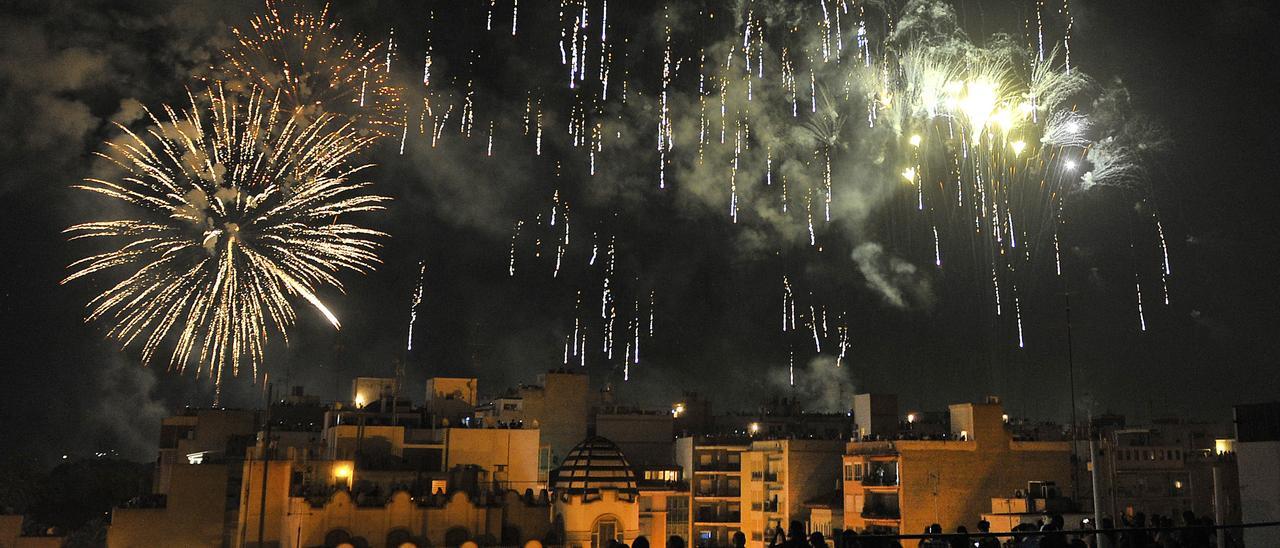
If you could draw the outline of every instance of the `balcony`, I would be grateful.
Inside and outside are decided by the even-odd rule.
[[[777,499],[764,502],[754,502],[751,506],[752,511],[770,513],[779,513],[779,505]]]
[[[701,498],[736,498],[740,496],[740,488],[721,487],[719,488],[699,488],[694,490],[694,496]]]
[[[753,471],[750,478],[754,481],[775,482],[779,482],[779,474],[776,472],[771,472]]]
[[[740,472],[741,468],[741,462],[714,461],[709,463],[699,463],[695,465],[695,472]]]
[[[873,508],[868,507],[863,509],[861,513],[861,518],[872,520],[899,520],[901,517],[900,510],[892,508],[883,507]]]
[[[866,487],[894,487],[898,486],[898,468],[896,462],[874,462],[869,463],[861,481],[861,484]]]
[[[741,523],[740,512],[730,512],[724,511],[720,512],[704,509],[696,513],[696,523],[718,524]]]

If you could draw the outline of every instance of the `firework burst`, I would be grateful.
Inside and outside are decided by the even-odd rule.
[[[71,240],[94,239],[112,242],[107,251],[73,262],[67,281],[125,271],[129,273],[89,301],[87,320],[109,323],[108,335],[125,345],[140,344],[142,363],[150,363],[162,349],[171,345],[170,368],[182,371],[192,365],[219,383],[228,368],[233,376],[247,362],[256,375],[269,334],[284,332],[297,318],[291,300],[300,296],[336,327],[339,321],[315,293],[320,286],[343,287],[335,275],[344,269],[367,273],[379,262],[375,253],[381,233],[343,221],[348,214],[381,210],[386,199],[361,192],[369,183],[352,181],[367,165],[348,167],[347,163],[374,138],[358,136],[350,123],[342,124],[321,113],[312,124],[281,113],[278,102],[257,89],[247,94],[228,93],[216,85],[199,95],[190,95],[190,110],[163,107],[163,113],[147,112],[152,125],[142,135],[120,126],[127,136],[99,155],[122,169],[120,176],[87,180],[77,186],[124,205],[125,214],[114,219],[80,223],[65,230]]]
[[[311,121],[323,114],[333,114],[342,120],[352,122],[361,133],[380,136],[399,135],[404,116],[400,89],[390,83],[390,53],[380,45],[367,46],[358,35],[347,40],[338,35],[339,21],[331,19],[327,5],[317,14],[291,3],[267,0],[264,13],[253,18],[246,29],[232,28],[237,44],[224,52],[225,62],[214,71],[230,87],[247,85],[280,90],[278,98],[281,109]]]

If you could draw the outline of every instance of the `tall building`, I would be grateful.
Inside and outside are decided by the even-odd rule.
[[[1238,479],[1235,455],[1218,450],[1218,442],[1229,437],[1229,428],[1224,424],[1197,422],[1181,419],[1159,419],[1145,426],[1128,425],[1122,416],[1109,415],[1091,422],[1091,434],[1096,452],[1092,459],[1081,459],[1077,474],[1080,503],[1089,504],[1093,499],[1093,475],[1096,471],[1101,513],[1111,517],[1145,515],[1176,516],[1180,522],[1183,512],[1190,511],[1199,516],[1213,516],[1220,511],[1223,520],[1236,524],[1240,517],[1240,502],[1236,495]],[[1086,456],[1089,451],[1085,440],[1078,440],[1077,453]],[[1231,495],[1216,496],[1215,483]]]
[[[866,394],[855,394],[853,410],[857,439],[868,440],[879,438],[883,439],[892,438],[898,433],[900,418],[898,408],[897,396],[892,394]]]
[[[990,501],[1027,488],[1029,482],[1037,481],[1060,486],[1068,485],[1071,473],[1070,447],[1068,443],[1014,441],[1005,427],[1003,409],[997,400],[982,404],[958,404],[950,406],[950,434],[947,439],[929,440],[897,439],[878,441],[854,441],[847,444],[843,458],[844,528],[909,534],[922,532],[929,524],[938,523],[948,532],[961,524],[972,529],[981,514],[990,511]]]
[[[642,467],[666,467],[674,464],[674,446],[673,417],[669,412],[637,409],[618,406],[597,409],[592,415],[592,429],[595,434],[610,439],[621,449],[633,466]]]
[[[233,536],[239,516],[240,492],[238,488],[243,474],[241,464],[247,448],[251,447],[260,424],[258,413],[253,411],[218,409],[188,410],[178,415],[162,419],[160,437],[152,493],[113,511],[107,540],[110,547],[155,546],[220,546]]]
[[[676,439],[676,451],[677,461],[688,479],[692,495],[689,509],[691,522],[688,537],[692,546],[728,546],[733,533],[742,530],[742,456],[751,446],[749,438],[688,436]]]
[[[1234,446],[1238,460],[1240,496],[1243,509],[1243,521],[1247,523],[1274,522],[1280,521],[1280,447],[1280,401],[1270,403],[1235,406],[1234,411],[1236,438]],[[1280,546],[1280,527],[1248,528],[1244,532],[1244,539],[1247,546]]]
[[[832,494],[841,487],[838,482],[844,444],[842,440],[800,439],[754,440],[748,449],[742,453],[742,510],[741,529],[747,537],[747,547],[762,547],[773,541],[773,532],[779,527],[785,531],[793,519],[805,523],[809,521],[809,512],[806,503]]]
[[[503,415],[522,420],[526,424],[538,429],[549,456],[547,467],[557,467],[566,454],[588,435],[588,420],[593,400],[587,374],[566,370],[555,370],[538,376],[537,384],[520,386],[515,397],[503,401],[504,408],[518,398],[519,410],[502,409]]]

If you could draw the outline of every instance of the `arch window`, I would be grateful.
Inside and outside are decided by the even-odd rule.
[[[603,516],[596,521],[592,528],[591,544],[592,548],[608,548],[611,541],[623,542],[622,531],[617,518],[610,516]]]

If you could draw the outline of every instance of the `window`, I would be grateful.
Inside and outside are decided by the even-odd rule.
[[[844,481],[853,481],[853,464],[844,464]]]
[[[687,533],[687,528],[689,520],[689,499],[684,497],[676,496],[670,496],[666,498],[667,518],[667,528],[670,534]],[[686,535],[681,534],[682,537]]]
[[[864,476],[864,469],[862,463],[854,463],[854,480],[861,481]]]
[[[591,543],[593,548],[608,548],[611,541],[622,542],[621,531],[617,520],[611,516],[600,517],[593,529]]]

